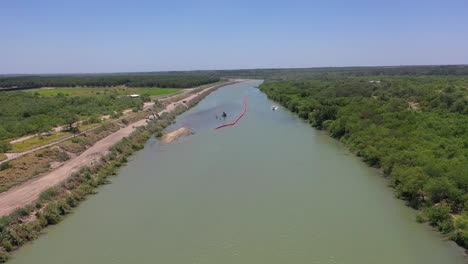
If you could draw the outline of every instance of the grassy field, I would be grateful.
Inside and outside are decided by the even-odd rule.
[[[50,143],[52,142],[68,136],[72,134],[65,132],[55,132],[55,133],[41,137],[37,136],[34,137],[18,143],[12,144],[12,147],[11,152],[21,152],[32,149],[39,146]]]
[[[42,96],[54,96],[59,94],[63,94],[71,96],[92,96],[104,94],[126,95],[135,94],[146,94],[152,96],[156,96],[172,94],[180,91],[183,89],[169,88],[139,88],[117,87],[108,88],[100,87],[77,87],[75,88],[66,87],[62,88],[44,88],[28,90],[25,92],[33,93],[37,93]]]

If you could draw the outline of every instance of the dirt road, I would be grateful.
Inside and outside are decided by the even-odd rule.
[[[123,138],[130,135],[137,127],[146,125],[146,118],[145,119],[132,123],[116,132],[102,139],[84,152],[76,157],[71,159],[58,168],[42,176],[28,181],[23,184],[0,194],[0,217],[8,215],[17,208],[23,207],[35,201],[43,191],[55,186],[67,179],[72,173],[78,170],[83,166],[92,164],[99,161],[100,157],[107,152],[108,149]],[[183,101],[189,102],[195,98],[209,92],[214,89],[217,89],[220,85],[215,85],[200,92],[189,96],[174,103],[169,104],[164,110],[158,113],[160,115],[166,112],[171,112]],[[220,86],[229,84],[227,83]]]

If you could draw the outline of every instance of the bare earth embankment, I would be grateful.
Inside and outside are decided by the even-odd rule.
[[[31,180],[0,194],[0,217],[8,215],[18,208],[23,207],[35,201],[42,192],[59,184],[69,177],[72,173],[78,171],[81,167],[91,165],[99,160],[115,143],[128,136],[140,126],[145,126],[148,120],[145,119],[132,123],[97,142],[88,149],[79,155],[69,160],[60,167],[40,177]],[[232,83],[220,84],[205,89],[199,93],[193,94],[178,101],[170,104],[162,111],[158,113],[160,115],[166,112],[171,112],[180,104],[187,103],[221,86],[227,85]]]

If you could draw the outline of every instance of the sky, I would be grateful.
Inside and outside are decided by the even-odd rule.
[[[182,1],[178,0],[153,1],[45,0],[0,0],[0,74],[33,73],[88,73],[220,69],[274,68],[409,65],[468,64],[468,0],[384,0],[311,0],[307,1],[293,0],[278,1],[270,0],[217,0]]]

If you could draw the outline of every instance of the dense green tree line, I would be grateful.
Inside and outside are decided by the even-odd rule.
[[[314,127],[327,130],[335,138],[339,139],[371,166],[382,168],[396,192],[397,196],[408,201],[408,205],[422,210],[419,220],[427,220],[444,233],[449,233],[457,243],[468,249],[468,76],[418,76],[406,77],[372,76],[370,77],[352,77],[323,80],[283,81],[269,81],[261,85],[260,89],[272,99],[277,101],[310,122]]]
[[[160,87],[185,88],[194,87],[219,81],[219,78],[215,77],[210,77],[201,75],[197,76],[186,74],[168,74],[146,73],[139,74],[110,74],[88,75],[69,75],[47,76],[26,76],[0,77],[0,87],[7,88],[27,88],[50,87],[64,87],[87,86],[99,87],[125,85],[131,87]]]
[[[0,76],[0,87],[7,88],[15,87],[24,88],[53,87],[96,86],[109,86],[126,85],[130,87],[162,87],[185,88],[192,87],[215,82],[222,78],[246,78],[278,80],[322,79],[326,80],[331,78],[351,76],[360,76],[381,75],[400,76],[405,75],[409,76],[432,75],[446,76],[463,75],[468,75],[468,65],[437,65],[433,66],[409,66],[387,67],[339,67],[305,68],[261,69],[217,70],[183,71],[109,74],[53,75],[36,75]]]
[[[452,76],[457,75],[468,75],[468,65],[438,65],[436,66],[408,66],[386,67],[334,67],[312,68],[294,68],[272,69],[250,69],[228,70],[217,70],[197,71],[185,72],[185,74],[196,75],[219,77],[246,78],[260,79],[277,80],[297,80],[314,78],[317,79],[326,79],[339,77],[380,75],[401,76],[405,75],[409,76],[432,75],[448,75]]]
[[[77,121],[81,117],[99,117],[100,115],[111,114],[115,111],[132,108],[140,108],[145,100],[150,99],[146,97],[138,98],[132,98],[125,96],[120,97],[113,95],[85,96],[73,97],[62,95],[42,97],[36,94],[21,92],[5,92],[0,94],[0,141],[25,135],[30,134],[45,132],[57,126],[62,125],[71,124]],[[6,148],[4,143],[0,143],[0,152]]]

